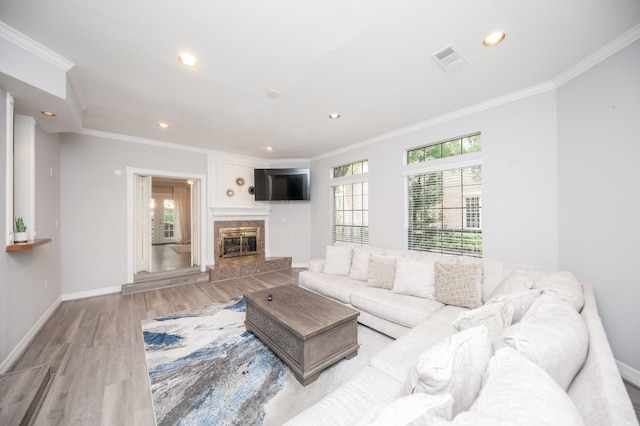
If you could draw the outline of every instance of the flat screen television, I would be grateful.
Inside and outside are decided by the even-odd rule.
[[[301,200],[310,200],[310,169],[306,168],[283,168],[279,169],[254,169],[255,201],[278,201]]]

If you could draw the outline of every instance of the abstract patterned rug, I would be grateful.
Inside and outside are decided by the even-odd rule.
[[[299,384],[286,365],[259,340],[244,328],[245,308],[244,298],[227,301],[142,322],[147,364],[157,425],[280,425],[320,399],[367,365],[374,354],[393,340],[361,325],[358,329],[360,348],[357,356],[350,360],[342,360],[323,372],[316,381],[305,387]]]

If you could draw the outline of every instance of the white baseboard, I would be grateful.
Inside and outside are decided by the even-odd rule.
[[[636,370],[633,368],[621,362],[616,360],[617,365],[623,379],[635,386],[640,388],[640,371]]]
[[[7,357],[0,365],[0,374],[6,374],[19,359],[43,326],[58,308],[62,301],[61,297],[58,297],[36,322],[26,335],[24,336],[15,348],[11,351]]]
[[[120,286],[113,286],[115,287],[110,287],[92,290],[74,293],[62,294],[62,301],[67,301],[87,298],[92,297],[105,295],[117,293],[121,293],[122,287]]]
[[[309,267],[309,263],[308,262],[306,263],[298,263],[292,264],[291,268],[300,268],[307,269]]]

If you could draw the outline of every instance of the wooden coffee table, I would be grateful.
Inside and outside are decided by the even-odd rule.
[[[349,359],[357,355],[359,346],[357,342],[357,318],[359,312],[317,294],[310,292],[295,285],[286,285],[244,294],[246,305],[246,329],[254,334],[263,342],[290,367],[298,381],[305,386],[315,380],[322,370],[344,358]]]

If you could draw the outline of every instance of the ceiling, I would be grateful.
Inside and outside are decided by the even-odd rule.
[[[81,123],[70,129],[52,124],[57,119],[63,124],[66,112],[55,118],[42,117],[39,113],[50,96],[0,71],[0,86],[15,93],[17,112],[35,114],[45,131],[77,130],[107,132],[262,158],[310,158],[361,142],[553,80],[640,23],[640,1],[636,0],[430,0],[327,0],[320,2],[297,1],[139,0],[88,1],[84,0],[0,0],[0,21],[69,61],[73,87],[82,111]],[[430,55],[453,42],[469,64],[447,73]],[[496,29],[506,32],[506,39],[498,46],[484,47],[481,40]],[[185,50],[197,56],[199,65],[190,69],[179,63],[176,56]],[[158,128],[157,121],[169,122],[170,129]],[[329,113],[341,113],[340,120],[330,120]],[[269,90],[279,91],[279,97],[268,96]]]

